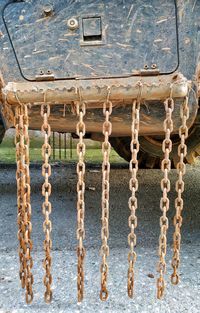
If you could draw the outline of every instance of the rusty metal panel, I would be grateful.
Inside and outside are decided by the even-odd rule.
[[[105,77],[125,76],[139,73],[141,69],[149,69],[157,67],[161,73],[172,73],[178,66],[178,56],[176,4],[175,0],[154,0],[150,1],[144,0],[79,0],[71,1],[61,0],[57,1],[33,0],[11,2],[4,8],[3,15],[6,27],[11,39],[21,71],[26,79],[33,80],[39,75],[51,75],[58,79],[64,78]]]

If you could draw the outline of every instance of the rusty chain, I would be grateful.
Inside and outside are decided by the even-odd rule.
[[[44,246],[45,256],[43,263],[43,268],[44,266],[45,273],[43,281],[46,289],[44,296],[46,303],[50,303],[52,299],[52,292],[51,288],[52,280],[51,270],[52,260],[51,255],[52,241],[50,236],[52,229],[52,224],[50,220],[50,215],[52,210],[52,206],[49,200],[51,193],[51,185],[49,182],[49,178],[51,175],[51,166],[49,163],[49,159],[51,155],[51,148],[50,144],[51,128],[48,119],[50,115],[50,104],[41,104],[41,116],[43,120],[43,124],[42,125],[41,130],[44,135],[44,143],[42,146],[42,156],[44,162],[42,166],[42,174],[45,180],[42,186],[42,193],[44,200],[42,207],[42,211],[45,218],[43,225],[43,230],[45,234]]]
[[[20,277],[22,288],[26,288],[26,301],[29,305],[33,299],[33,292],[32,288],[33,282],[33,276],[31,271],[33,266],[33,261],[31,255],[32,248],[33,246],[31,238],[32,225],[31,222],[31,214],[30,191],[30,183],[29,160],[29,135],[28,130],[29,126],[28,113],[28,109],[27,105],[23,105],[18,100],[19,104],[16,108],[15,113],[15,118],[14,122],[16,131],[15,141],[16,147],[16,154],[17,170],[16,174],[17,186],[17,193],[18,215],[18,231],[19,249],[20,271]]]
[[[136,193],[138,190],[138,181],[137,177],[138,167],[138,163],[139,141],[139,131],[140,115],[140,111],[141,91],[142,85],[140,85],[140,94],[137,100],[133,100],[132,111],[132,126],[131,128],[132,138],[130,146],[131,152],[132,157],[131,158],[129,169],[130,169],[131,177],[129,183],[129,188],[131,192],[131,196],[129,199],[129,203],[130,215],[128,220],[128,224],[130,229],[130,232],[128,236],[128,242],[130,249],[128,256],[128,261],[129,265],[128,272],[128,276],[127,289],[128,295],[131,299],[133,297],[134,287],[134,267],[136,260],[136,253],[134,249],[136,245],[136,237],[135,230],[137,226],[137,218],[136,214],[137,206],[137,200]]]
[[[102,144],[103,163],[102,164],[102,221],[102,225],[101,236],[102,242],[101,251],[102,261],[100,269],[101,275],[101,283],[100,298],[102,301],[106,301],[108,297],[107,281],[108,273],[108,265],[106,260],[109,255],[109,248],[108,244],[109,232],[109,197],[110,187],[109,183],[110,175],[110,164],[109,159],[110,155],[111,145],[109,141],[109,137],[112,132],[112,125],[110,121],[110,116],[112,113],[112,103],[109,99],[110,95],[110,89],[108,89],[108,93],[107,100],[103,104],[103,115],[105,116],[105,120],[103,124],[103,129],[104,141]]]
[[[166,273],[166,263],[165,259],[167,247],[167,236],[168,224],[167,212],[169,209],[169,204],[168,193],[170,190],[170,181],[168,176],[171,169],[170,153],[172,150],[172,142],[170,138],[171,134],[173,130],[173,124],[172,115],[174,108],[174,101],[172,97],[172,88],[171,93],[169,98],[164,102],[166,115],[163,126],[164,126],[165,138],[163,141],[162,148],[164,155],[164,159],[162,160],[161,167],[163,174],[164,172],[164,177],[161,181],[161,189],[163,193],[160,203],[160,208],[162,212],[162,216],[160,218],[160,225],[161,231],[159,239],[159,256],[160,258],[158,266],[159,277],[157,280],[157,298],[160,299],[163,297],[165,286],[164,274]]]
[[[14,121],[16,133],[15,137],[16,153],[17,170],[16,174],[17,186],[17,193],[18,215],[18,231],[19,249],[20,271],[19,275],[21,280],[22,288],[25,288],[25,282],[26,276],[25,278],[26,273],[25,260],[26,248],[24,238],[25,237],[24,232],[24,214],[23,209],[24,211],[23,198],[23,187],[25,183],[25,176],[24,174],[25,170],[24,166],[25,162],[24,157],[24,149],[25,151],[24,143],[24,139],[23,112],[23,107],[24,106],[20,105],[16,107],[15,114],[15,121]]]
[[[188,96],[186,96],[184,101],[180,109],[180,115],[182,122],[182,124],[179,129],[179,136],[181,140],[178,150],[179,161],[177,165],[178,181],[177,179],[176,186],[177,197],[175,203],[176,213],[174,217],[174,225],[175,229],[173,237],[173,253],[172,264],[173,272],[171,276],[171,282],[175,285],[179,283],[179,275],[177,272],[180,262],[180,253],[181,235],[182,217],[183,203],[182,194],[184,191],[184,184],[183,177],[186,172],[186,166],[184,160],[187,154],[187,146],[185,141],[188,136],[188,132],[187,121],[189,117]]]
[[[31,255],[32,247],[31,233],[32,229],[31,218],[29,161],[28,106],[19,103],[15,111],[15,124],[16,134],[15,138],[17,167],[16,177],[17,181],[18,225],[19,254],[20,264],[20,279],[23,288],[26,288],[26,302],[30,304],[33,299],[33,276],[31,271],[33,264]],[[162,212],[160,219],[160,224],[161,232],[159,238],[159,260],[158,267],[159,277],[157,280],[157,298],[161,299],[164,293],[165,287],[166,259],[165,261],[167,246],[167,232],[169,225],[167,214],[169,207],[169,201],[168,194],[170,190],[170,185],[169,174],[171,167],[170,154],[172,150],[172,145],[171,134],[173,130],[173,124],[172,115],[174,108],[174,101],[171,87],[171,93],[168,99],[164,102],[166,117],[163,124],[165,135],[162,145],[164,156],[161,165],[161,169],[164,175],[161,184],[162,195],[160,203],[160,208]],[[76,128],[76,132],[79,138],[77,146],[77,153],[78,157],[77,170],[78,179],[77,186],[77,237],[78,243],[77,252],[78,262],[77,269],[78,275],[77,279],[78,299],[79,303],[83,300],[84,290],[84,269],[85,249],[83,243],[85,236],[84,220],[85,216],[85,163],[84,159],[86,147],[84,141],[86,130],[84,119],[86,112],[86,103],[82,100],[80,95],[80,101],[76,102],[76,112],[79,119]],[[108,297],[107,281],[108,277],[108,267],[107,258],[109,255],[109,248],[108,244],[109,234],[109,208],[110,178],[110,164],[109,160],[111,147],[109,140],[112,130],[112,125],[110,118],[112,111],[112,103],[109,99],[110,91],[108,87],[108,95],[106,100],[103,104],[103,112],[105,119],[103,126],[104,141],[102,145],[103,162],[102,167],[102,225],[101,236],[102,242],[101,251],[102,261],[100,269],[101,273],[101,282],[100,299],[105,302]],[[51,193],[51,185],[48,180],[51,175],[51,166],[49,162],[51,154],[50,138],[51,132],[51,128],[48,121],[50,114],[50,105],[45,103],[41,105],[41,115],[43,119],[43,123],[41,129],[44,135],[44,143],[42,147],[42,154],[44,162],[42,168],[42,174],[45,180],[41,190],[44,197],[42,208],[45,219],[43,226],[45,237],[44,243],[45,257],[43,264],[45,270],[44,283],[46,288],[45,295],[45,300],[48,304],[52,299],[52,292],[51,287],[52,281],[51,268],[52,260],[51,256],[52,242],[51,238],[52,224],[49,218],[52,210],[51,202],[49,200]],[[134,100],[132,106],[132,138],[130,147],[132,156],[130,163],[130,169],[131,177],[129,183],[131,194],[129,201],[130,216],[128,222],[130,230],[128,237],[128,242],[130,249],[128,255],[128,281],[127,286],[128,296],[132,299],[134,291],[134,268],[137,256],[135,251],[136,241],[137,215],[136,217],[138,182],[137,175],[138,169],[139,133],[141,93],[137,100]],[[179,161],[177,167],[178,179],[176,183],[176,187],[177,197],[175,201],[176,213],[174,217],[173,255],[172,262],[173,272],[171,276],[171,282],[176,285],[179,281],[179,277],[178,270],[180,262],[180,252],[182,219],[184,183],[183,178],[186,172],[186,167],[184,160],[187,154],[187,146],[185,141],[188,136],[188,132],[187,121],[189,117],[188,96],[186,96],[182,105],[180,113],[182,123],[179,129],[179,135],[181,142],[178,148]]]
[[[84,238],[85,240],[85,230],[84,226],[85,210],[85,184],[84,180],[85,176],[85,163],[84,159],[85,153],[85,148],[84,137],[86,132],[84,120],[84,117],[86,113],[86,105],[84,101],[83,102],[80,95],[80,102],[76,102],[76,112],[79,119],[76,128],[76,132],[79,138],[79,141],[77,145],[77,154],[79,159],[77,165],[77,173],[78,177],[77,188],[77,234],[78,245],[77,250],[78,263],[77,268],[77,282],[78,298],[78,302],[81,302],[83,300],[84,292],[84,269],[85,249],[83,243]]]

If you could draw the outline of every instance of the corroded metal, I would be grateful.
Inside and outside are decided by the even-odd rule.
[[[128,261],[129,265],[128,270],[128,277],[127,288],[128,296],[132,299],[134,292],[134,282],[135,270],[134,268],[136,260],[136,254],[135,250],[136,242],[136,237],[135,230],[137,227],[137,220],[136,211],[138,207],[136,194],[138,190],[138,180],[137,175],[139,167],[138,164],[138,154],[140,146],[139,143],[139,137],[140,115],[140,110],[141,92],[137,100],[133,100],[132,113],[132,125],[131,129],[132,135],[130,148],[131,152],[130,170],[131,176],[129,183],[129,188],[131,192],[131,196],[129,199],[129,203],[130,215],[128,220],[128,224],[130,229],[130,232],[128,236],[128,242],[130,249],[128,256]],[[141,89],[142,91],[142,84]]]
[[[42,186],[42,194],[44,198],[44,201],[42,205],[42,211],[45,218],[43,225],[43,229],[45,236],[44,245],[45,257],[43,263],[44,271],[45,269],[44,282],[45,288],[46,288],[44,296],[46,303],[50,303],[52,299],[52,292],[51,288],[52,280],[51,269],[52,259],[51,255],[52,241],[51,239],[52,223],[50,219],[50,215],[52,210],[52,205],[49,199],[51,192],[52,188],[49,179],[51,175],[51,166],[49,162],[51,155],[51,147],[50,143],[51,129],[48,119],[50,115],[50,106],[44,103],[41,107],[41,116],[43,120],[43,124],[42,125],[41,130],[44,136],[44,143],[42,146],[42,154],[43,160],[42,171],[42,175],[44,178],[44,182]]]
[[[110,117],[112,113],[112,102],[108,99],[110,99],[110,94],[111,90],[109,88],[108,91],[107,100],[103,104],[103,114],[105,118],[103,125],[103,130],[104,140],[102,144],[103,163],[102,164],[102,221],[101,240],[102,238],[101,252],[102,260],[100,269],[101,273],[101,283],[100,298],[102,301],[106,301],[109,295],[108,290],[107,284],[108,274],[109,266],[108,268],[107,258],[109,255],[109,248],[108,244],[109,232],[109,210],[110,188],[110,157],[111,145],[109,141],[109,138],[112,132],[112,125],[110,121]]]
[[[76,130],[77,135],[80,141],[77,144],[77,156],[78,154],[77,173],[78,178],[77,187],[77,238],[78,242],[77,251],[78,262],[77,267],[77,284],[78,298],[78,302],[82,302],[84,295],[84,272],[85,248],[83,242],[85,238],[85,229],[84,225],[85,213],[85,159],[84,161],[85,155],[85,147],[84,138],[86,131],[85,123],[84,122],[84,118],[86,111],[85,103],[82,99],[80,91],[79,94],[79,100],[76,104],[76,112],[78,119]]]
[[[7,99],[7,102],[11,105],[17,105],[16,92],[21,103],[32,103],[33,105],[44,101],[44,92],[46,95],[46,101],[53,104],[69,104],[73,101],[78,101],[77,89],[81,89],[83,99],[88,102],[88,106],[94,108],[99,108],[106,96],[108,85],[112,90],[110,96],[111,101],[115,104],[115,103],[119,104],[119,101],[130,104],[130,100],[137,97],[139,88],[141,82],[143,85],[143,99],[148,100],[165,100],[169,95],[172,82],[174,86],[174,98],[181,98],[187,95],[188,84],[191,83],[182,75],[178,73],[166,76],[151,76],[138,78],[133,76],[128,78],[108,79],[103,79],[99,80],[95,79],[89,81],[87,80],[83,80],[51,82],[33,82],[9,83],[2,89],[3,97]]]
[[[181,141],[178,150],[179,161],[177,164],[177,168],[178,178],[176,183],[176,187],[177,197],[175,203],[176,213],[174,217],[174,226],[175,228],[173,238],[173,253],[172,264],[173,272],[171,276],[171,282],[175,285],[179,283],[179,275],[178,271],[180,263],[180,256],[181,236],[182,216],[183,207],[184,203],[183,202],[182,195],[184,191],[184,185],[183,176],[185,175],[186,171],[185,159],[187,155],[187,146],[185,141],[188,136],[188,132],[187,121],[189,117],[188,100],[188,96],[185,98],[181,107],[180,116],[181,114],[182,124],[179,130],[179,136]]]
[[[162,145],[164,155],[161,167],[164,177],[161,182],[162,196],[160,206],[162,213],[160,220],[161,233],[159,239],[159,256],[157,288],[157,298],[162,298],[165,287],[166,257],[169,201],[168,196],[170,189],[169,173],[171,168],[170,153],[172,149],[171,134],[179,134],[180,138],[178,171],[176,210],[174,221],[175,228],[171,279],[174,284],[179,282],[178,270],[180,259],[179,253],[180,249],[183,201],[182,196],[184,189],[183,175],[186,173],[184,159],[187,153],[186,139],[188,135],[188,129],[192,126],[197,115],[198,105],[197,100],[200,94],[199,45],[199,1],[152,0],[147,7],[146,1],[121,1],[119,6],[111,0],[103,1],[97,0],[86,3],[82,1],[71,1],[70,5],[63,1],[52,0],[51,4],[44,5],[41,0],[29,1],[2,0],[0,4],[0,26],[2,30],[0,50],[1,60],[0,93],[1,111],[8,127],[16,126],[17,179],[20,273],[22,287],[26,289],[26,300],[29,304],[33,298],[32,286],[33,282],[31,252],[32,248],[31,233],[32,228],[31,219],[28,128],[41,130],[41,121],[38,117],[41,111],[43,122],[44,143],[42,150],[44,162],[42,171],[45,181],[42,188],[42,193],[45,199],[43,204],[45,241],[44,240],[45,258],[43,265],[45,269],[44,283],[46,288],[45,297],[46,302],[50,302],[52,298],[51,256],[50,252],[52,244],[50,236],[52,227],[50,219],[51,205],[49,198],[51,194],[49,179],[51,172],[49,161],[51,153],[50,140],[51,131],[77,133],[79,140],[77,146],[78,161],[77,166],[77,238],[78,242],[77,253],[77,278],[78,302],[82,301],[84,296],[85,226],[85,147],[84,138],[87,132],[94,138],[103,138],[102,150],[103,154],[102,214],[101,281],[100,299],[105,301],[108,296],[107,280],[108,276],[109,200],[110,136],[132,136],[130,149],[132,156],[130,164],[131,177],[129,186],[131,191],[129,202],[130,213],[129,222],[130,232],[128,239],[130,250],[128,256],[129,265],[128,272],[128,295],[132,298],[134,290],[134,273],[137,218],[136,214],[138,182],[137,178],[139,146],[139,135],[165,135]],[[125,18],[120,14],[122,2]],[[55,29],[55,19],[58,25]]]
[[[33,262],[31,254],[33,245],[31,238],[32,227],[31,220],[31,214],[32,212],[30,200],[30,183],[29,160],[29,148],[28,117],[28,109],[26,105],[19,103],[16,109],[15,116],[15,121],[16,137],[15,135],[16,150],[17,172],[16,171],[17,187],[17,194],[18,216],[17,220],[18,222],[18,232],[19,248],[20,270],[20,277],[22,288],[26,288],[26,301],[29,305],[33,299],[33,292],[32,288],[33,282],[33,276],[32,272]]]
[[[27,83],[18,84],[12,83],[7,85],[3,90],[3,95],[4,103],[8,103],[11,109],[15,107],[18,98],[25,103],[31,103],[30,114],[30,128],[35,129],[40,129],[40,121],[38,120],[39,106],[44,100],[44,92],[47,100],[53,107],[50,119],[52,130],[62,132],[75,132],[76,126],[76,117],[73,108],[73,102],[78,99],[77,90],[80,89],[87,108],[87,113],[85,117],[85,122],[87,126],[87,132],[91,134],[97,133],[101,133],[103,118],[101,112],[102,104],[106,96],[107,89],[106,85],[112,86],[110,96],[113,106],[113,113],[111,119],[113,127],[112,136],[126,136],[130,135],[131,116],[131,107],[132,99],[137,97],[139,90],[139,85],[143,83],[143,94],[141,110],[141,118],[140,133],[148,135],[163,134],[162,124],[162,120],[164,116],[162,101],[169,96],[171,83],[174,87],[175,110],[174,113],[174,133],[178,133],[178,130],[181,123],[179,112],[179,107],[181,103],[180,99],[186,95],[188,88],[191,84],[181,75],[172,75],[167,77],[142,77],[139,81],[136,76],[129,79],[109,80],[78,81],[70,82],[49,82]],[[197,104],[193,90],[191,90],[189,103],[190,113],[190,118],[188,121],[188,128],[192,125],[197,113]]]
[[[161,164],[161,168],[164,175],[163,179],[161,181],[161,185],[162,195],[160,203],[160,208],[162,212],[162,216],[160,218],[160,225],[161,231],[160,229],[159,244],[159,260],[158,267],[159,277],[157,280],[157,298],[160,299],[164,296],[165,284],[164,276],[166,272],[166,260],[165,260],[167,249],[167,232],[169,225],[167,214],[169,207],[169,202],[168,193],[170,190],[170,183],[169,174],[171,167],[170,154],[172,150],[172,144],[171,135],[173,128],[173,121],[172,114],[174,110],[174,101],[172,97],[172,90],[170,96],[167,100],[166,98],[165,104],[166,118],[163,125],[165,133],[165,137],[163,141],[162,148],[164,156]]]

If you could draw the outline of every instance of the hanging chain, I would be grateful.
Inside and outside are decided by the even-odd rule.
[[[130,230],[130,234],[128,236],[128,243],[130,247],[130,250],[128,254],[128,261],[129,265],[128,272],[128,278],[127,289],[128,295],[131,299],[133,297],[134,287],[134,265],[136,261],[136,253],[134,249],[136,245],[136,239],[135,230],[137,226],[137,219],[136,215],[137,205],[137,200],[136,193],[138,190],[138,181],[137,177],[138,167],[138,158],[137,158],[139,150],[139,141],[138,137],[139,133],[140,113],[140,99],[133,101],[132,112],[132,129],[131,127],[132,134],[132,138],[130,147],[132,156],[130,163],[130,168],[131,178],[129,183],[129,187],[132,194],[129,200],[129,204],[130,214],[128,222]],[[140,97],[141,99],[141,94]]]
[[[42,166],[42,174],[45,180],[42,187],[42,194],[44,197],[44,201],[42,206],[42,210],[45,218],[43,225],[43,229],[45,234],[44,247],[45,254],[45,258],[43,262],[43,266],[45,270],[44,283],[46,290],[44,296],[46,303],[50,303],[52,299],[52,292],[51,288],[52,280],[51,270],[52,260],[51,255],[52,241],[50,236],[52,229],[52,224],[49,217],[52,210],[52,206],[49,200],[51,193],[51,185],[49,182],[49,178],[51,175],[51,166],[49,163],[49,159],[51,155],[51,148],[50,144],[51,128],[49,124],[48,119],[50,115],[50,104],[41,104],[41,117],[43,118],[43,122],[41,130],[44,135],[44,143],[42,147],[42,156],[44,162]]]
[[[84,220],[85,214],[85,184],[84,180],[85,174],[85,164],[84,160],[85,152],[85,144],[83,139],[86,132],[84,120],[84,117],[86,113],[86,107],[85,102],[80,99],[81,101],[76,103],[76,111],[79,118],[76,129],[76,132],[79,138],[79,141],[77,145],[77,154],[79,159],[77,165],[77,173],[78,177],[77,190],[77,197],[78,195],[77,204],[77,238],[78,242],[77,253],[78,260],[77,271],[77,282],[78,298],[78,302],[81,302],[83,300],[84,292],[84,267],[85,249],[83,245],[83,241],[85,238]]]
[[[171,169],[170,153],[172,150],[172,142],[170,138],[171,133],[173,130],[173,124],[172,115],[174,108],[174,101],[172,97],[172,90],[171,95],[165,102],[165,106],[166,118],[164,122],[165,139],[163,140],[162,149],[164,154],[164,158],[161,165],[162,172],[164,173],[164,177],[161,181],[161,189],[163,193],[160,203],[160,208],[162,212],[162,215],[160,219],[160,223],[161,231],[159,239],[159,255],[160,259],[158,265],[159,277],[157,281],[157,298],[160,299],[163,297],[165,286],[164,274],[166,273],[166,263],[165,259],[167,247],[167,237],[168,223],[167,212],[169,209],[169,204],[168,193],[170,190],[170,181],[168,176]]]
[[[31,256],[32,246],[33,248],[31,237],[32,226],[31,221],[31,214],[30,191],[30,183],[29,160],[29,136],[28,129],[29,125],[28,116],[28,110],[27,105],[24,105],[19,102],[19,104],[16,108],[15,115],[15,121],[14,121],[16,132],[15,140],[16,148],[16,152],[17,170],[16,174],[17,184],[17,192],[18,214],[18,231],[19,249],[20,271],[20,277],[22,288],[26,288],[26,301],[28,304],[32,302],[33,298],[33,292],[32,288],[33,282],[33,276],[31,270],[33,266],[33,261]]]
[[[102,261],[100,269],[101,273],[101,283],[100,298],[102,301],[106,301],[108,297],[107,283],[108,271],[108,266],[106,258],[109,256],[109,247],[107,243],[109,236],[109,197],[110,187],[109,183],[110,175],[110,164],[109,160],[111,148],[111,145],[109,141],[109,137],[112,132],[112,125],[110,121],[110,116],[112,113],[112,103],[109,99],[110,95],[110,89],[108,89],[108,93],[107,100],[103,104],[103,115],[105,116],[105,120],[103,124],[103,129],[104,141],[102,144],[103,161],[102,166],[102,225],[101,236],[102,242],[101,251]]]
[[[18,215],[18,231],[19,249],[20,271],[19,273],[22,286],[22,288],[25,288],[26,272],[25,256],[26,252],[26,248],[24,238],[25,238],[24,225],[24,206],[23,201],[24,197],[23,196],[24,192],[23,187],[25,184],[25,164],[24,153],[25,149],[24,138],[23,106],[21,105],[16,107],[15,114],[15,121],[14,121],[16,133],[15,137],[16,151],[17,173],[16,171],[17,189],[17,193]]]
[[[181,142],[178,148],[179,163],[177,165],[178,181],[177,179],[176,186],[177,197],[175,203],[176,213],[174,217],[174,225],[175,229],[173,237],[173,253],[172,264],[173,272],[171,276],[171,282],[175,285],[179,283],[179,275],[177,272],[180,262],[180,252],[181,236],[182,216],[181,216],[183,208],[183,203],[182,194],[184,191],[184,184],[183,177],[186,172],[186,166],[184,160],[187,154],[187,146],[185,141],[188,136],[188,132],[187,121],[189,117],[188,96],[186,96],[184,101],[180,109],[180,113],[182,124],[179,129],[179,135]]]

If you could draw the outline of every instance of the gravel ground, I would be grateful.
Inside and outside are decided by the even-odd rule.
[[[164,300],[160,301],[156,300],[156,281],[157,245],[159,233],[159,218],[161,213],[159,207],[161,173],[157,170],[139,170],[139,177],[140,188],[138,195],[139,208],[138,212],[137,245],[136,249],[138,254],[135,279],[135,297],[131,301],[126,294],[127,256],[128,249],[127,242],[128,227],[127,222],[129,211],[127,204],[129,193],[128,187],[129,173],[126,167],[111,169],[110,232],[109,246],[111,247],[109,261],[110,266],[109,279],[110,298],[106,303],[101,303],[99,299],[99,291],[100,277],[99,272],[100,258],[99,254],[100,242],[100,221],[101,211],[100,207],[101,193],[101,171],[99,167],[88,166],[86,177],[86,237],[85,244],[87,251],[86,261],[85,298],[82,304],[77,304],[76,297],[76,238],[75,234],[76,220],[76,175],[75,166],[54,166],[51,180],[53,188],[52,200],[53,206],[52,218],[53,224],[53,287],[54,300],[50,306],[44,303],[43,298],[44,288],[42,282],[43,273],[42,262],[43,257],[42,244],[43,240],[41,204],[42,198],[40,194],[42,179],[39,167],[31,169],[32,190],[33,228],[32,236],[34,244],[33,256],[34,260],[33,272],[35,281],[34,286],[35,297],[33,302],[29,307],[25,304],[23,292],[20,288],[18,276],[18,259],[17,252],[16,197],[15,168],[0,165],[0,184],[1,188],[0,197],[0,312],[122,312],[185,313],[199,313],[200,301],[200,212],[199,204],[200,200],[200,164],[194,167],[188,167],[186,178],[184,225],[182,229],[181,282],[177,287],[171,286],[169,278],[171,272],[170,263],[172,252],[172,217],[174,213],[173,205],[175,196],[174,188],[176,176],[176,172],[172,170],[171,177],[172,181],[171,204],[169,215],[170,225],[168,240],[167,271],[167,288]]]

